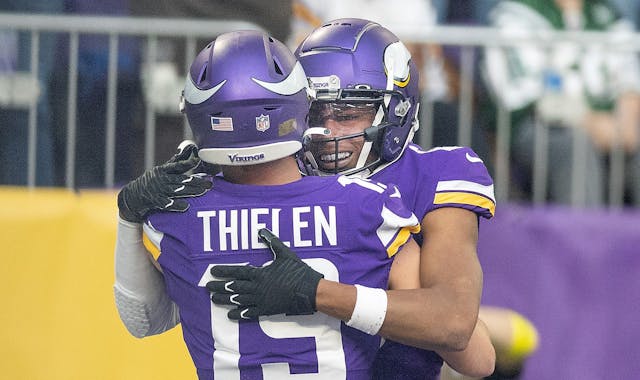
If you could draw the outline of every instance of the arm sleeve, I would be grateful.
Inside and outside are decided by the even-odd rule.
[[[115,301],[120,317],[128,331],[134,336],[140,338],[161,333],[175,327],[179,322],[179,312],[177,306],[169,297],[166,290],[163,276],[144,247],[142,240],[142,225],[119,219],[115,252],[115,282],[114,287]]]

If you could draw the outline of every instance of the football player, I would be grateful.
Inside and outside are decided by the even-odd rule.
[[[304,68],[317,99],[312,103],[309,116],[310,129],[305,132],[305,157],[311,168],[321,174],[341,173],[398,185],[406,203],[421,221],[422,231],[414,237],[421,244],[420,273],[421,286],[428,291],[424,302],[433,306],[427,310],[429,325],[440,327],[431,331],[432,348],[446,351],[464,348],[471,335],[478,315],[482,286],[482,272],[476,253],[479,219],[492,217],[495,210],[493,182],[483,162],[471,149],[464,147],[441,147],[426,151],[410,142],[419,125],[417,119],[419,103],[418,72],[405,45],[391,32],[378,24],[359,19],[339,19],[325,24],[310,34],[298,47],[296,55]],[[442,364],[441,356],[430,350],[422,350],[387,340],[378,354],[375,371],[376,379],[435,379]]]
[[[422,285],[430,289],[435,297],[441,292],[452,292],[451,307],[457,302],[464,305],[462,292],[454,289],[455,280],[464,283],[466,275],[471,286],[468,290],[478,291],[480,284],[472,278],[478,274],[475,253],[477,227],[471,227],[474,216],[490,218],[495,210],[492,182],[481,159],[471,149],[458,147],[440,147],[426,152],[409,141],[418,128],[417,115],[418,97],[415,88],[418,79],[410,63],[406,63],[410,58],[402,44],[384,28],[362,20],[336,20],[320,27],[302,43],[296,53],[317,93],[310,112],[310,128],[306,133],[306,160],[319,174],[338,173],[371,178],[378,181],[397,184],[414,213],[422,218],[422,233],[415,238],[426,241],[422,248]],[[534,351],[537,344],[537,334],[534,326],[523,316],[510,309],[480,306],[480,319],[486,322],[496,350],[498,370],[494,377],[521,369],[524,359]],[[423,379],[437,376],[441,355],[451,362],[447,354],[419,350],[388,341],[379,353],[376,365],[376,379]],[[436,273],[446,260],[458,273]],[[460,235],[447,237],[442,228],[457,227]],[[479,301],[469,292],[472,302],[465,305],[470,306]],[[463,265],[454,264],[459,259]]]
[[[464,147],[441,147],[426,151],[410,142],[419,125],[417,117],[419,104],[418,72],[406,47],[393,33],[378,24],[359,19],[339,19],[325,24],[315,30],[298,47],[296,55],[303,66],[316,96],[309,113],[309,128],[305,133],[305,159],[308,167],[319,175],[340,174],[397,184],[406,203],[421,221],[422,232],[413,236],[421,244],[420,267],[420,284],[424,291],[422,302],[429,305],[423,317],[429,326],[439,326],[429,331],[430,350],[423,350],[388,340],[378,353],[375,370],[375,379],[436,379],[443,360],[436,352],[456,351],[466,347],[477,320],[482,288],[482,272],[477,256],[479,218],[491,218],[496,210],[492,180],[482,160],[471,149]]]
[[[185,146],[170,163],[153,169],[126,186],[117,197],[120,213],[116,251],[115,301],[122,320],[133,335],[141,337],[166,331],[181,322],[185,340],[200,378],[246,379],[285,378],[298,374],[315,374],[313,378],[370,379],[373,359],[381,341],[378,334],[424,346],[433,327],[425,317],[432,306],[419,299],[421,289],[385,293],[388,283],[408,283],[397,277],[395,268],[412,267],[419,248],[409,236],[421,230],[417,218],[404,207],[396,186],[340,176],[302,178],[294,155],[300,150],[307,111],[307,80],[299,63],[281,42],[261,33],[245,31],[223,34],[196,56],[185,84],[183,106],[198,145],[198,155],[203,161],[222,167],[222,176],[186,176],[182,173],[196,164],[193,145]],[[144,221],[144,241],[155,260],[144,257],[140,233]],[[480,345],[489,341],[480,327]],[[155,209],[183,212],[148,214]],[[333,294],[346,295],[336,304]],[[234,282],[223,279],[229,276],[239,277]],[[178,199],[203,193],[200,197]]]

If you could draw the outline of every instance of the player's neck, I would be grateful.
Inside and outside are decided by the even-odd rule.
[[[297,181],[302,178],[297,163],[293,157],[287,157],[285,158],[261,164],[242,166],[226,166],[222,169],[225,180],[234,183],[250,185],[281,185]]]

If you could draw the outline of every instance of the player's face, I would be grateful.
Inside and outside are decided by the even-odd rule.
[[[331,131],[329,139],[321,138],[313,138],[311,145],[311,152],[314,156],[320,169],[327,171],[352,169],[356,165],[365,140],[362,132],[367,128],[372,126],[378,106],[372,103],[323,103],[317,102],[311,105],[309,116],[309,126],[325,128]],[[353,137],[335,140],[333,139],[353,135]],[[368,161],[376,159],[370,154]]]

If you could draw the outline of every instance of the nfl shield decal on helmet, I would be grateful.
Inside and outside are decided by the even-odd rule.
[[[270,128],[270,122],[269,115],[264,115],[262,114],[258,117],[256,117],[256,129],[259,131],[263,132]]]

